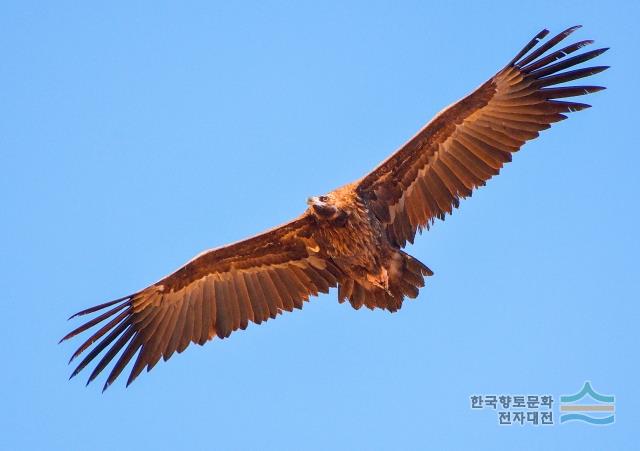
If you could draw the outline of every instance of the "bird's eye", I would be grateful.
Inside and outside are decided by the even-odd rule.
[[[328,196],[319,196],[318,200],[319,199],[322,202],[327,202],[329,200]]]

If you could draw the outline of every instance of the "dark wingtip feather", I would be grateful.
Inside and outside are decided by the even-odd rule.
[[[130,314],[130,309],[127,309],[114,318],[93,334],[81,345],[78,348],[72,355],[68,363],[70,363],[104,335],[110,331]],[[101,317],[95,318],[92,322],[99,320],[98,322],[104,321],[107,317],[112,316],[115,312],[111,311]],[[114,310],[127,306],[125,304],[117,307]]]
[[[534,83],[534,86],[541,87],[550,86],[559,84],[594,75],[604,71],[611,66],[595,66],[591,67],[583,68],[562,72],[537,79]]]
[[[134,376],[132,371],[129,376],[126,383],[126,387],[129,387],[137,377],[139,375],[137,374]]]
[[[125,301],[130,299],[135,295],[129,295],[101,304],[85,309],[70,316],[67,320],[70,320],[78,316],[82,316],[105,308],[115,304],[119,302]]]
[[[538,51],[537,54],[531,54],[518,65],[523,72],[529,73],[537,69],[547,65],[553,62],[561,59],[572,53],[581,49],[594,43],[594,40],[583,40],[569,45],[546,56],[542,56],[544,49],[538,49],[543,51]]]
[[[567,68],[574,66],[592,59],[602,54],[608,50],[608,48],[600,48],[579,54],[573,57],[551,64],[546,65],[528,73],[530,76],[537,78],[543,77],[560,71]]]
[[[120,351],[130,340],[135,333],[135,328],[129,325],[118,337],[117,341],[110,343],[110,347],[109,349],[95,367],[88,379],[87,384],[93,381],[98,376]]]
[[[547,41],[528,55],[526,54],[535,47],[548,33],[548,31],[539,38],[540,34],[535,38],[520,52],[516,56],[508,65],[508,67],[516,65],[520,67],[528,64],[544,54],[545,52],[553,47],[566,38],[576,30],[582,27],[581,25],[577,25],[568,28]]]
[[[78,365],[72,374],[72,378],[81,371],[98,355],[108,346],[112,344],[114,340],[122,334],[129,325],[131,321],[125,318],[116,326],[112,329],[110,333],[99,342],[85,357]],[[109,352],[114,349],[112,347]]]
[[[538,91],[543,98],[547,100],[570,97],[575,97],[595,93],[606,89],[606,87],[600,86],[559,86],[561,87],[542,88]]]
[[[104,313],[81,325],[64,336],[59,342],[59,344],[63,341],[71,338],[85,331],[102,322],[115,314],[126,307],[127,307],[127,303],[123,303]]]
[[[132,369],[127,380],[126,387],[127,387],[137,378],[144,368],[146,364],[145,355],[145,350],[143,345],[143,349],[139,353]]]
[[[77,329],[70,332],[59,340],[58,343],[59,344],[60,344],[64,341],[69,339],[73,337],[78,333],[77,330]]]
[[[609,48],[602,48],[578,54],[569,58],[564,58],[594,41],[591,40],[580,41],[548,54],[546,52],[568,37],[572,33],[581,27],[581,25],[575,25],[554,36],[530,52],[538,42],[535,38],[513,60],[510,66],[516,68],[528,77],[535,80],[533,86],[539,88],[563,83],[596,74],[608,68],[608,66],[600,66],[577,69],[561,72],[567,68],[571,68],[605,53]],[[568,90],[563,94],[567,96]]]
[[[584,110],[592,107],[592,105],[584,103],[572,102],[567,102],[553,101],[554,103],[559,104],[565,104],[568,110],[568,112],[575,112]]]
[[[507,66],[511,66],[514,64],[530,51],[534,47],[545,37],[549,34],[549,30],[545,28],[539,32],[523,49],[509,62]]]

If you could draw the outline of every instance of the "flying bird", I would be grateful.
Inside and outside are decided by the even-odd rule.
[[[83,310],[72,317],[96,313],[95,317],[66,335],[61,341],[69,339],[94,327],[98,327],[72,355],[71,361],[88,351],[70,376],[75,376],[104,352],[89,377],[87,384],[93,380],[119,355],[104,384],[103,391],[120,375],[129,362],[133,362],[127,386],[145,369],[150,370],[162,359],[167,360],[176,352],[181,353],[192,343],[202,345],[216,337],[223,339],[252,322],[259,324],[284,312],[302,308],[304,301],[337,286],[339,303],[348,301],[353,308],[385,309],[392,313],[400,309],[405,298],[416,298],[427,277],[434,274],[427,266],[402,250],[408,242],[413,243],[416,234],[459,206],[459,202],[500,171],[525,142],[535,138],[553,123],[566,119],[565,113],[579,111],[591,106],[571,100],[559,100],[601,91],[604,87],[564,84],[602,72],[609,66],[573,67],[606,52],[606,48],[571,55],[594,41],[584,40],[550,51],[580,26],[574,26],[545,41],[548,30],[541,31],[502,69],[473,92],[440,112],[410,140],[363,178],[326,194],[308,198],[305,213],[290,222],[248,239],[202,253],[168,276],[133,294]]]

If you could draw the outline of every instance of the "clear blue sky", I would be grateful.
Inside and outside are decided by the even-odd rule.
[[[0,7],[0,205],[0,304],[3,369],[0,373],[0,450],[214,449],[638,449],[638,422],[639,220],[638,59],[640,7],[637,2],[561,1],[476,3],[435,2],[234,2],[110,2],[100,5],[72,2],[4,1]],[[577,23],[584,25],[573,40],[591,38],[613,49],[598,60],[614,67],[591,81],[610,88],[585,100],[595,107],[571,117],[526,146],[501,174],[408,249],[436,272],[417,298],[397,313],[358,311],[337,303],[335,292],[313,300],[302,310],[202,347],[192,347],[141,377],[127,390],[121,380],[102,395],[100,382],[84,388],[85,374],[69,383],[66,361],[80,341],[57,345],[58,339],[79,322],[65,322],[71,312],[145,287],[201,251],[255,234],[303,212],[307,196],[323,193],[363,175],[419,129],[432,115],[486,80],[543,26],[555,32]],[[494,412],[470,410],[469,396],[476,394],[573,394],[589,379],[597,391],[617,396],[616,424],[605,428],[573,423],[546,427],[499,427]]]

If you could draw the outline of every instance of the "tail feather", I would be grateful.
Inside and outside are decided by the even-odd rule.
[[[401,308],[405,297],[413,299],[417,297],[420,289],[425,285],[425,277],[432,276],[433,272],[421,262],[403,251],[399,251],[400,265],[398,270],[390,272],[387,289],[368,282],[348,279],[339,284],[339,302],[341,303],[348,299],[354,309],[359,310],[363,305],[372,310],[378,308],[394,312]]]

